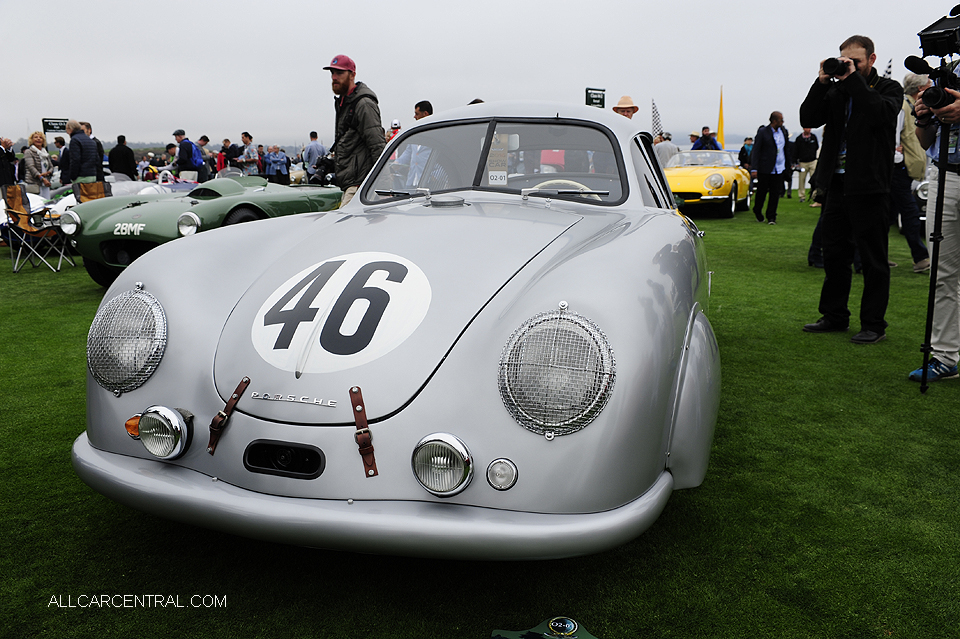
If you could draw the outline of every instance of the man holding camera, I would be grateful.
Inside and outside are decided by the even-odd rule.
[[[945,191],[942,215],[940,248],[936,274],[935,301],[931,339],[931,357],[927,365],[927,382],[957,377],[960,346],[960,152],[957,141],[960,130],[960,92],[945,86],[939,102],[952,98],[950,103],[931,109],[923,100],[929,88],[921,92],[915,105],[917,138],[944,177]],[[945,129],[949,132],[949,154],[946,166],[941,165],[939,159],[941,135]],[[935,216],[931,206],[932,198],[928,203],[926,226],[928,237],[935,228]],[[922,381],[922,367],[909,373],[910,380]],[[934,115],[941,126],[932,120]]]
[[[823,252],[825,277],[819,302],[820,320],[802,327],[804,331],[814,333],[847,331],[851,312],[848,307],[854,252],[860,250],[864,281],[860,312],[861,329],[850,341],[859,344],[873,344],[885,339],[885,313],[889,299],[890,269],[888,262],[888,234],[889,188],[892,173],[897,119],[902,103],[902,89],[895,80],[880,77],[874,67],[876,56],[872,39],[855,34],[840,45],[840,58],[822,60],[817,78],[800,108],[801,127],[812,128],[825,126],[815,187],[826,192],[822,218]]]

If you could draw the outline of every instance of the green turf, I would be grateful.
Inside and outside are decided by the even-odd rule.
[[[905,375],[920,364],[928,277],[912,273],[905,240],[891,234],[892,279],[888,339],[879,345],[853,346],[847,334],[806,335],[799,327],[819,317],[816,308],[823,272],[806,265],[806,250],[818,210],[783,199],[778,226],[759,225],[748,211],[732,219],[696,219],[705,236],[712,279],[710,317],[720,343],[723,369],[721,408],[709,473],[702,487],[675,493],[659,520],[640,539],[592,557],[537,563],[473,563],[356,555],[262,543],[159,519],[113,503],[85,486],[71,470],[70,445],[85,428],[85,336],[102,292],[79,267],[57,274],[38,269],[12,275],[5,248],[0,255],[0,381],[0,463],[3,514],[0,532],[0,637],[31,637],[488,637],[494,628],[522,630],[558,614],[574,617],[596,637],[803,637],[960,637],[960,438],[958,420],[960,380],[933,383],[925,396]],[[83,595],[156,595],[179,598],[181,608],[59,608],[50,599],[76,604]],[[191,608],[192,595],[225,597],[226,607]],[[861,279],[855,276],[852,311],[857,318]]]

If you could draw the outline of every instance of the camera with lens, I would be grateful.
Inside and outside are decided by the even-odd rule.
[[[930,74],[934,81],[934,85],[924,91],[922,95],[922,101],[929,109],[938,109],[947,106],[955,101],[955,97],[946,91],[947,88],[960,92],[960,78],[951,73],[941,74],[934,70],[938,77],[934,78],[934,73]]]
[[[842,60],[839,58],[828,58],[822,62],[823,71],[827,76],[837,77],[845,75],[849,69],[847,62]],[[857,64],[856,60],[852,60],[853,65],[855,70],[857,68]]]

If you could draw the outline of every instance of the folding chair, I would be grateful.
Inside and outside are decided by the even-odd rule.
[[[93,200],[111,196],[112,192],[109,183],[103,182],[92,182],[88,183],[74,183],[73,186],[75,198],[78,204]]]
[[[48,208],[31,213],[26,191],[19,185],[9,185],[2,187],[6,216],[8,220],[9,243],[14,273],[18,273],[27,262],[36,269],[41,262],[55,272],[59,271],[64,261],[74,266],[77,265],[68,251],[67,240],[56,223],[48,214]],[[56,267],[51,263],[54,256],[58,258]]]

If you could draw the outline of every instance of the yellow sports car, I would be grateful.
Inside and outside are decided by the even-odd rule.
[[[729,151],[698,151],[682,151],[670,159],[664,171],[671,189],[676,197],[682,200],[681,209],[691,206],[710,205],[717,206],[731,217],[739,210],[749,210],[751,197],[750,188],[751,179],[748,172],[739,165],[736,157]]]

